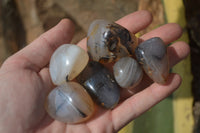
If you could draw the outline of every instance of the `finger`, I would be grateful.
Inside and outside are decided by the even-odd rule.
[[[179,87],[181,82],[181,78],[179,75],[175,74],[170,74],[170,75],[166,84],[165,85],[161,85],[156,83],[152,84],[151,86],[129,98],[117,107],[112,111],[112,117],[114,129],[117,131],[121,128],[126,124],[140,115],[162,100],[168,96]]]
[[[50,76],[49,70],[50,69],[46,67],[42,69],[39,73],[39,74],[41,78],[42,83],[43,81],[44,88],[47,88],[43,90],[47,92],[45,93],[48,94],[52,89],[56,87],[53,83]]]
[[[115,22],[118,23],[120,25],[121,25],[130,31],[130,32],[135,33],[136,33],[145,28],[152,22],[152,16],[150,12],[144,10],[138,11],[130,14],[122,18]],[[86,50],[87,49],[86,46],[86,38],[82,40],[78,43],[78,47],[79,46]]]
[[[169,64],[170,68],[171,68],[179,62],[184,59],[188,56],[190,52],[190,48],[188,44],[182,41],[181,41],[174,43],[175,44],[169,46],[168,48]]]
[[[131,32],[135,34],[136,33],[145,28],[150,24],[151,24],[152,20],[152,16],[150,12],[144,10],[140,10],[140,11],[135,12],[128,15],[116,21],[116,24],[117,22],[120,26],[121,25],[127,29]]]
[[[165,44],[168,44],[178,39],[182,34],[182,29],[178,24],[172,23],[168,23],[170,24],[166,24],[156,29],[152,30],[152,31],[147,33],[142,36],[141,37],[142,40],[146,40],[151,38],[154,37],[159,37],[163,40]]]
[[[74,31],[74,27],[73,23],[69,20],[67,19],[63,19],[61,22],[54,27],[48,31],[42,34],[40,37],[35,40],[29,45],[17,53],[14,57],[17,57],[25,61],[25,67],[31,68],[35,70],[36,71],[40,71],[43,67],[47,65],[53,52],[54,52],[56,48],[62,44],[67,43],[68,43],[71,41]]]

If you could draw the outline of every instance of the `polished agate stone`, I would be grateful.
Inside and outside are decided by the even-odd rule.
[[[167,52],[167,48],[163,41],[158,37],[154,37],[141,43],[136,49],[135,52],[137,59],[142,66],[148,76],[155,82],[163,84],[165,83],[167,78],[169,74],[169,65]]]
[[[46,102],[45,107],[49,115],[53,118],[62,122],[67,123],[75,123],[82,122],[86,120],[93,114],[94,110],[94,106],[93,102],[91,98],[85,90],[80,84],[73,82],[67,82],[57,87],[50,92],[47,98]]]
[[[107,108],[112,108],[116,106],[120,98],[120,89],[110,72],[103,66],[100,63],[96,62],[89,62],[86,68],[81,73],[77,78],[77,81],[80,82],[89,93],[96,101],[98,103],[104,107]]]
[[[126,56],[133,55],[133,54],[138,42],[136,37],[126,29],[123,27],[115,23],[105,20],[95,20],[90,26],[88,31],[87,38],[87,46],[88,52],[92,60],[103,63],[113,62],[117,60],[122,57]]]
[[[50,75],[52,80],[55,85],[59,85],[66,81],[74,79],[85,67],[87,65],[89,58],[89,57],[86,51],[76,45],[70,44],[65,44],[56,49],[51,58],[49,67]]]
[[[129,89],[135,87],[141,80],[143,76],[143,72],[140,66],[136,60],[130,57],[124,57],[122,58],[115,63],[113,68],[114,74],[115,79],[119,85],[123,88],[125,88]]]

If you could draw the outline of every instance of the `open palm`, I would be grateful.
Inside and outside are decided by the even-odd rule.
[[[76,132],[86,133],[93,132],[115,132],[122,128],[126,124],[140,115],[169,95],[178,88],[181,82],[180,76],[176,74],[170,74],[167,83],[164,85],[160,85],[156,83],[152,83],[152,81],[146,77],[136,89],[135,94],[131,96],[125,93],[122,94],[122,99],[119,105],[112,110],[107,110],[98,106],[94,115],[90,120],[83,123],[71,125],[67,124],[51,119],[45,111],[44,107],[45,99],[49,91],[54,88],[49,75],[48,66],[49,61],[52,54],[57,47],[65,43],[70,43],[74,32],[73,25],[70,20],[64,19],[56,26],[42,35],[29,45],[6,60],[0,70],[0,132],[5,133],[27,133],[31,132],[38,133],[49,132],[53,133]],[[146,11],[139,11],[128,15],[117,21],[117,23],[127,28],[130,32],[135,33],[147,27],[152,22],[152,17],[150,13]],[[176,40],[181,36],[182,32],[180,27],[176,24],[166,24],[142,36],[141,39],[144,40],[154,37],[160,37],[167,44]],[[172,67],[187,56],[189,53],[189,46],[183,42],[177,42],[168,47],[170,67]],[[84,39],[77,44],[86,50],[86,40]]]

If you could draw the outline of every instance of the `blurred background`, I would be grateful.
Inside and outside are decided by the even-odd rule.
[[[128,14],[138,10],[149,10],[153,15],[153,23],[148,28],[136,34],[139,36],[157,27],[166,23],[176,23],[180,24],[184,32],[180,40],[185,41],[191,46],[191,53],[189,57],[174,67],[171,71],[178,73],[182,76],[183,82],[179,89],[175,93],[135,120],[131,122],[124,128],[119,133],[194,133],[200,133],[200,60],[199,62],[200,54],[200,1],[196,0],[119,0],[107,0],[103,1],[97,0],[0,0],[0,66],[5,59],[27,45],[41,34],[54,26],[63,18],[68,18],[72,20],[76,26],[75,31],[75,35],[71,43],[76,43],[85,37],[90,23],[94,20],[100,18],[106,19],[114,21]]]

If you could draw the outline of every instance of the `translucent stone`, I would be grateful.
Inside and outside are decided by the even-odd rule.
[[[65,44],[56,49],[51,58],[50,63],[49,69],[51,77],[52,80],[55,85],[59,85],[66,81],[67,80],[71,80],[73,79],[84,69],[88,62],[89,58],[89,57],[86,51],[75,45],[71,44]]]
[[[88,93],[85,90],[80,84],[73,82],[67,82],[57,87],[50,92],[47,98],[46,102],[45,107],[50,116],[55,119],[65,123],[77,123],[82,122],[86,120],[93,114],[94,110],[94,105],[92,100]]]
[[[134,51],[135,47],[136,48],[138,41],[136,37],[126,29],[123,27],[115,23],[105,20],[95,20],[90,26],[88,31],[87,40],[87,47],[89,54],[92,59],[92,60],[103,63],[113,62],[124,56],[133,55]]]
[[[141,68],[140,67],[140,66],[136,60],[130,57],[124,57],[122,58],[115,63],[113,68],[115,79],[119,85],[123,88],[127,88],[127,89],[135,87],[141,80],[143,76],[143,73]]]
[[[77,81],[81,83],[90,94],[96,101],[98,103],[104,107],[107,108],[114,108],[117,104],[120,98],[120,89],[110,72],[99,63],[97,62],[89,62],[87,66],[83,71],[77,78]]]
[[[137,59],[142,66],[148,76],[155,82],[163,84],[165,83],[167,78],[169,74],[169,65],[168,61],[167,48],[163,41],[158,37],[154,37],[141,43],[136,49],[135,52]]]

